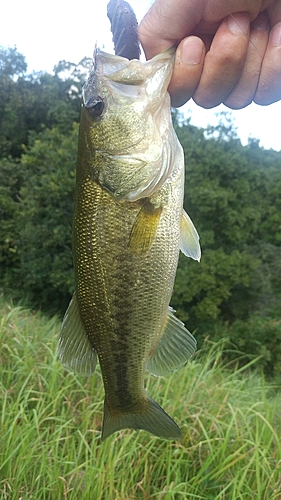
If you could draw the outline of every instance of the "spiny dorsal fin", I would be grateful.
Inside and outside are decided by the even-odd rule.
[[[187,213],[183,210],[181,218],[181,241],[180,248],[183,253],[188,257],[190,257],[195,260],[200,261],[201,255],[201,251],[199,241],[199,236],[194,225],[191,220]]]
[[[88,376],[92,375],[95,370],[97,359],[97,355],[90,342],[81,319],[76,297],[75,292],[65,314],[60,333],[58,349],[58,356],[63,365],[70,370],[80,374]]]
[[[192,334],[186,329],[184,325],[177,317],[173,315],[174,310],[169,306],[166,322],[163,333],[158,343],[152,351],[147,363],[147,368],[150,373],[158,376],[165,375],[183,365],[193,355],[196,350],[196,341]]]

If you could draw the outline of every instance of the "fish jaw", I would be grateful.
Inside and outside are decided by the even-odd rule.
[[[123,102],[133,98],[145,98],[154,107],[158,107],[166,93],[171,77],[174,63],[175,47],[171,48],[157,55],[150,60],[143,62],[136,59],[130,60],[126,58],[107,53],[97,48],[95,50],[93,60],[93,69],[90,74],[89,78],[83,89],[83,100],[85,105],[94,92],[101,93],[106,89],[114,94],[114,99],[121,98]]]

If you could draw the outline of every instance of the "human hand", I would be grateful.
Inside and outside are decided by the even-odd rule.
[[[141,22],[139,28],[139,36],[147,58],[151,57],[173,45],[177,45],[174,70],[169,89],[173,106],[182,106],[191,96],[197,104],[205,108],[211,108],[223,102],[227,106],[233,109],[243,108],[253,101],[262,105],[267,105],[281,99],[281,0],[210,0],[156,0]]]

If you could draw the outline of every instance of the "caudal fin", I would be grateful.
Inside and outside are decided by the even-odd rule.
[[[104,407],[104,414],[102,432],[102,440],[105,440],[109,436],[115,432],[124,429],[129,428],[137,430],[145,430],[159,437],[166,439],[180,439],[182,436],[181,432],[178,426],[166,412],[151,398],[148,395],[145,403],[140,404],[133,412],[111,413],[105,400]]]

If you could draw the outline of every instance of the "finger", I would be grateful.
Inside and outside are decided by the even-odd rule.
[[[258,84],[262,63],[268,42],[269,32],[270,29],[267,15],[262,12],[252,24],[249,40],[248,50],[241,77],[235,87],[224,101],[225,105],[233,109],[240,109],[248,105],[253,101]]]
[[[205,108],[211,108],[223,102],[239,80],[243,70],[243,66],[247,55],[249,39],[250,25],[250,19],[248,14],[240,12],[226,18],[221,24],[214,38],[209,51],[206,55],[201,79],[193,97],[196,103]]]
[[[139,26],[139,37],[146,55],[148,59],[178,42],[189,35],[195,35],[199,36],[208,34],[213,35],[216,31],[222,20],[229,14],[240,12],[248,13],[250,17],[251,21],[257,17],[258,13],[267,7],[274,0],[228,0],[227,2],[216,0],[196,0],[196,6],[194,0],[155,0],[148,12],[144,17]]]
[[[261,71],[260,77],[254,101],[258,104],[264,105],[268,105],[281,99],[281,83],[280,85],[281,77],[281,22],[278,22],[272,29],[270,35],[268,44],[263,61]]]
[[[144,17],[139,26],[139,37],[145,52],[147,59],[151,58],[162,51],[176,44],[188,35],[192,33],[193,28],[199,23],[204,11],[206,0],[197,0],[196,9],[194,7],[194,3],[186,0],[174,0],[172,3],[171,0],[155,0],[147,14]]]
[[[176,107],[181,106],[192,96],[200,80],[205,54],[205,49],[203,41],[197,37],[192,36],[183,40],[177,48],[173,73],[171,81],[168,90],[171,96],[172,106]]]

